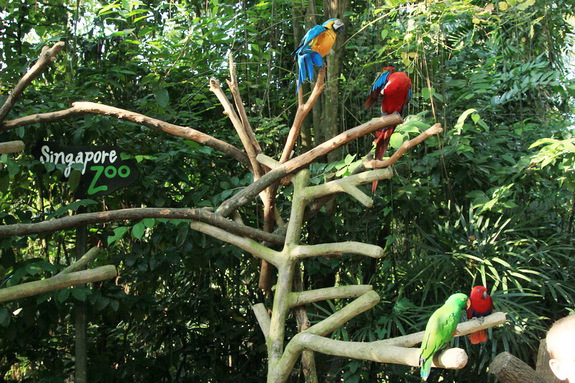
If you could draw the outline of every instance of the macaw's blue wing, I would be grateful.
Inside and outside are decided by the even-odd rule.
[[[310,43],[313,40],[321,34],[327,30],[324,26],[316,25],[306,33],[302,39],[298,48],[294,51],[294,55],[299,54],[303,51],[308,49],[311,48]]]
[[[371,93],[377,90],[381,91],[381,90],[385,85],[387,82],[388,78],[391,73],[391,71],[387,70],[389,71],[383,71],[374,82],[371,89]]]
[[[369,94],[364,104],[364,108],[369,108],[373,106],[379,98],[381,91],[385,86],[388,80],[389,76],[393,71],[389,70],[384,70],[376,79],[373,83]]]
[[[323,58],[319,53],[314,51],[310,49],[307,49],[298,54],[298,63],[299,69],[297,83],[296,93],[298,92],[300,87],[303,82],[307,80],[311,81],[313,78],[314,69],[314,65],[319,66],[323,66]]]

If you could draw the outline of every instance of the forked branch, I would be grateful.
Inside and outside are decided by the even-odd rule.
[[[252,200],[264,189],[289,174],[305,167],[319,158],[353,140],[387,126],[396,125],[402,122],[401,117],[395,114],[375,119],[344,132],[321,144],[307,152],[284,163],[267,173],[261,178],[253,183],[222,203],[215,212],[224,216],[228,216],[235,210]]]

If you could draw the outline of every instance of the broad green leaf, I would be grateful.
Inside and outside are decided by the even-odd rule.
[[[136,239],[141,239],[143,236],[146,230],[146,227],[143,222],[140,222],[138,223],[132,227],[132,237]]]
[[[129,227],[118,227],[113,230],[114,234],[114,235],[108,237],[107,241],[108,245],[109,245],[115,242],[123,236],[129,229]]]
[[[156,101],[158,105],[164,108],[168,106],[170,99],[169,94],[166,88],[164,87],[157,87],[154,92],[154,96]]]

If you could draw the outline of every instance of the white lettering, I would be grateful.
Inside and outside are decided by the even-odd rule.
[[[104,150],[94,151],[80,151],[73,153],[65,151],[56,152],[52,151],[49,145],[43,145],[40,149],[41,154],[39,158],[41,163],[52,163],[56,165],[61,164],[65,165],[64,174],[65,177],[69,177],[71,173],[72,167],[75,164],[82,164],[82,173],[84,175],[89,163],[96,164],[109,162],[113,163],[117,161],[119,157],[116,150],[112,150],[108,151]]]

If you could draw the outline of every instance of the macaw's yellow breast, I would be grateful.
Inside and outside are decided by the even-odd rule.
[[[317,52],[324,58],[327,54],[332,48],[336,38],[336,33],[332,30],[329,29],[317,36],[314,40],[310,45],[313,50]]]

